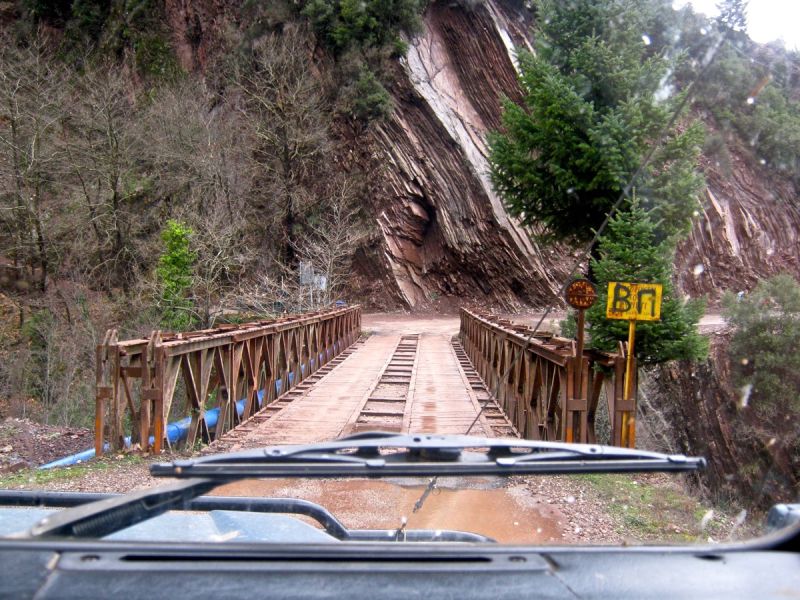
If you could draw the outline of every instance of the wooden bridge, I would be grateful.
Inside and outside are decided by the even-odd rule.
[[[509,436],[581,442],[599,441],[594,422],[604,396],[610,423],[608,441],[620,446],[622,415],[635,409],[633,400],[623,400],[624,346],[614,355],[586,349],[579,357],[575,341],[531,330],[527,326],[462,309],[459,320],[442,321],[443,327],[410,329],[402,320],[376,327],[363,336],[361,308],[354,306],[305,315],[180,334],[153,333],[149,338],[119,341],[113,329],[97,349],[96,453],[128,446],[159,453],[166,446],[193,446],[202,440],[218,451],[275,444],[315,442],[370,430]]]

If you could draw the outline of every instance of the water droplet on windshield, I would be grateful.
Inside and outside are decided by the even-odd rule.
[[[575,497],[573,496],[569,496],[565,499],[568,504],[572,504],[575,503]]]
[[[651,44],[651,40],[649,36],[647,34],[643,34],[642,36],[642,40],[645,45],[648,46]]]
[[[750,105],[754,104],[755,100],[755,98],[753,97],[748,97],[746,101],[748,105]]]
[[[704,515],[701,520],[700,525],[700,529],[703,530],[708,526],[709,522],[713,519],[714,515],[714,511],[710,509]]]
[[[740,404],[742,408],[748,407],[749,402],[749,398],[751,394],[752,390],[752,384],[745,384],[740,390],[741,393],[740,398]],[[747,364],[744,362],[743,360],[743,364]]]
[[[704,272],[704,265],[700,264],[698,264],[694,267],[693,272],[694,276],[696,277],[700,275]]]

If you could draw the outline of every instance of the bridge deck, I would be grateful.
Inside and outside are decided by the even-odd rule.
[[[453,325],[426,332],[404,331],[401,326],[381,328],[374,332],[334,369],[283,408],[266,419],[246,425],[247,432],[234,430],[219,441],[220,449],[231,450],[277,444],[309,443],[334,439],[345,434],[374,430],[432,433],[466,433],[478,414],[480,405],[456,356],[450,340],[459,325],[454,321]],[[492,435],[482,415],[470,432],[474,435]]]

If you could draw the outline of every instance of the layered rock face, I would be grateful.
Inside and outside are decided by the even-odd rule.
[[[707,183],[702,213],[694,225],[690,235],[679,247],[676,259],[676,276],[682,289],[691,296],[707,295],[712,302],[726,291],[749,291],[763,278],[786,271],[800,279],[800,207],[797,202],[797,194],[792,184],[754,165],[739,154],[732,152],[731,168],[723,170],[711,161],[704,160],[704,171]]]
[[[641,394],[650,399],[644,417],[648,425],[670,440],[666,451],[706,457],[708,467],[694,477],[715,500],[735,501],[738,505],[755,506],[765,510],[775,503],[797,501],[798,474],[788,463],[777,445],[757,434],[761,424],[749,405],[742,401],[742,392],[733,388],[728,351],[730,332],[712,335],[709,359],[700,363],[674,361],[650,369],[643,374]]]
[[[410,42],[409,54],[398,64],[390,90],[396,108],[388,119],[361,132],[342,135],[338,160],[346,171],[357,165],[370,177],[368,202],[377,227],[377,238],[357,252],[353,265],[358,289],[353,293],[383,306],[427,307],[441,305],[441,300],[451,298],[453,305],[464,301],[513,308],[523,305],[542,306],[559,302],[555,295],[574,261],[575,252],[563,247],[541,247],[506,211],[489,183],[485,133],[500,126],[501,97],[522,100],[514,63],[514,47],[529,45],[530,14],[515,0],[487,0],[470,9],[453,2],[433,1],[425,12],[423,32]],[[703,166],[708,184],[703,208],[689,236],[678,248],[675,265],[679,289],[691,296],[707,295],[713,303],[725,291],[749,290],[764,276],[784,271],[800,276],[800,211],[793,186],[773,176],[733,150],[731,168],[724,171],[707,159]],[[166,12],[181,65],[190,70],[202,70],[226,26],[235,24],[241,2],[237,0],[166,0]]]
[[[373,156],[385,165],[379,176],[384,179],[373,203],[385,247],[384,258],[402,302],[413,307],[424,306],[440,296],[464,297],[501,306],[542,305],[552,301],[567,272],[570,256],[555,248],[540,248],[525,229],[509,216],[489,183],[485,133],[499,126],[501,96],[521,100],[513,59],[513,39],[522,40],[518,22],[490,1],[469,11],[449,3],[433,3],[425,13],[423,33],[413,41],[392,90],[396,108],[388,121],[377,126],[371,134]]]

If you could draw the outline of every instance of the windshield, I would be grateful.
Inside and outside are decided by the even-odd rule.
[[[255,543],[370,540],[548,544],[716,544],[753,538],[792,524],[800,513],[800,170],[800,59],[791,2],[627,0],[490,0],[362,2],[304,0],[207,6],[27,1],[0,11],[0,534],[170,541],[232,541]],[[161,486],[169,488],[162,508],[132,517],[120,496],[103,500],[126,517],[106,531],[88,501]],[[348,437],[347,451],[312,446]],[[193,476],[210,478],[213,484],[190,486]]]

